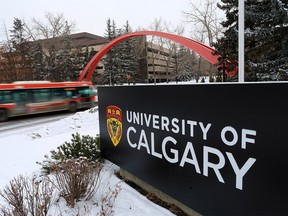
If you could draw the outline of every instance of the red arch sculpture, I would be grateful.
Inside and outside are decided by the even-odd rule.
[[[129,33],[118,37],[113,40],[99,50],[88,63],[83,70],[80,75],[77,81],[83,81],[85,77],[85,80],[86,81],[90,81],[90,80],[95,69],[102,57],[114,46],[126,39],[137,36],[141,36],[148,35],[157,36],[169,39],[182,45],[188,48],[189,48],[198,54],[206,60],[211,63],[214,64],[218,63],[218,61],[219,55],[214,55],[212,54],[215,50],[212,48],[194,40],[185,37],[163,32],[153,31],[139,31],[137,32]],[[238,68],[236,67],[233,71],[228,74],[234,75],[237,72]],[[86,79],[85,76],[86,74],[87,74]]]

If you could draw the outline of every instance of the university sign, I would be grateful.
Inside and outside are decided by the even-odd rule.
[[[149,114],[132,111],[126,111],[126,122],[131,124],[128,128],[126,133],[127,141],[130,147],[139,150],[141,150],[154,157],[165,160],[169,163],[176,164],[181,167],[188,166],[189,163],[197,174],[208,176],[208,168],[213,169],[219,182],[225,183],[222,175],[221,170],[226,164],[231,166],[236,177],[235,182],[235,187],[242,190],[243,186],[243,178],[257,159],[249,157],[242,167],[239,167],[232,153],[228,152],[223,153],[219,150],[217,148],[203,145],[202,155],[203,167],[201,168],[198,160],[199,156],[196,155],[195,149],[191,139],[194,138],[194,134],[197,126],[199,126],[200,137],[203,141],[207,140],[209,130],[212,124],[207,122],[206,126],[203,122],[199,122],[192,120],[174,118],[170,119],[166,116],[161,116],[153,114]],[[221,137],[222,141],[225,145],[232,146],[238,142],[238,135],[236,130],[230,126],[226,126],[221,131]],[[253,143],[255,142],[254,138],[248,138],[247,135],[256,136],[256,131],[254,130],[242,129],[242,141],[241,148],[246,149],[247,142]],[[155,140],[155,133],[160,132],[170,132],[172,133],[162,138],[158,144],[160,147],[159,152],[156,151]],[[220,161],[216,163],[212,163],[210,159],[211,155],[216,156]],[[171,134],[179,134],[183,135],[182,140],[178,140]],[[228,134],[232,133],[233,137],[231,141],[226,138],[226,134]],[[185,150],[182,152],[178,150],[180,144]],[[185,140],[185,136],[189,136],[189,139]],[[145,132],[152,128],[151,132]],[[135,128],[142,128],[140,131]],[[225,153],[228,160],[225,159]]]
[[[288,83],[247,83],[243,84],[216,84],[182,85],[136,86],[98,87],[101,149],[104,157],[143,180],[203,215],[282,215],[288,212],[286,197],[288,193],[288,185],[286,181],[288,145],[288,135],[286,127],[288,106],[285,100],[288,89]]]

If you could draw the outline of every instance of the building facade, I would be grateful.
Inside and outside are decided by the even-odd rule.
[[[149,83],[167,82],[173,80],[175,80],[176,70],[176,64],[175,59],[174,59],[172,50],[169,49],[162,46],[162,47],[158,45],[150,43],[151,42],[146,42],[146,48],[147,68],[146,66],[147,74],[147,78]]]
[[[137,71],[137,82],[148,83],[169,82],[167,81],[175,80],[176,66],[171,50],[162,46],[157,45],[147,41],[147,36],[139,36],[137,41],[138,41],[136,49],[138,54],[139,71]],[[72,49],[80,49],[83,54],[81,58],[85,58],[84,53],[89,50],[90,58],[98,52],[103,47],[107,44],[106,38],[85,32],[72,34],[68,37],[70,41]],[[52,46],[59,54],[65,47],[65,40],[68,39],[64,37],[62,38],[55,38],[38,40],[33,42],[29,42],[32,46],[41,45],[46,56],[51,55],[50,50]],[[36,68],[25,68],[25,72],[20,66],[13,71],[20,76],[13,75],[14,77],[18,77],[17,80],[31,80],[33,79],[40,80],[44,78],[37,78],[37,74],[41,73],[44,74],[48,72],[43,71],[40,63]],[[7,59],[0,55],[0,71],[1,69],[0,77],[2,81],[9,82],[8,78],[1,78],[7,71],[8,77],[11,75],[11,70],[4,69]],[[85,66],[80,64],[78,68],[71,69],[70,73],[73,73],[73,76],[69,75],[68,72],[62,76],[62,80],[68,79],[72,80],[79,75]],[[98,83],[105,70],[102,62],[99,62],[96,68],[97,79],[93,81]],[[5,53],[13,56],[19,63],[13,63],[14,67],[18,67],[17,65],[20,65],[21,61],[20,57],[15,57],[16,53]],[[62,73],[61,68],[57,74]],[[52,77],[51,80],[57,80]],[[87,62],[83,64],[89,63]]]
[[[96,35],[85,32],[80,32],[82,33],[71,34],[70,36],[72,40],[72,43],[74,47],[80,47],[84,53],[86,49],[87,48],[91,51],[92,49],[95,53],[95,54],[103,47],[107,44],[107,42],[106,38]],[[104,67],[102,63],[100,61],[96,69],[96,70],[99,74],[103,73],[104,69]]]
[[[175,60],[172,53],[170,49],[148,42],[146,36],[139,36],[138,45],[138,60],[139,66],[138,77],[140,80],[140,82],[151,83],[167,82],[175,79],[175,75],[176,65]],[[83,52],[86,47],[90,49],[94,49],[96,54],[103,46],[107,45],[106,39],[102,37],[84,32],[82,33],[72,34],[71,37],[73,41],[73,45],[83,47]],[[104,72],[104,66],[100,61],[95,71],[100,75]]]

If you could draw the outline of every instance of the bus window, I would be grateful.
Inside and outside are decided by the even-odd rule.
[[[25,82],[0,85],[0,107],[1,105],[0,121],[3,121],[10,117],[19,115],[28,114],[39,113],[62,110],[73,110],[83,108],[90,108],[94,105],[96,100],[94,88],[90,82],[73,82],[57,83],[41,82],[35,81],[29,82]]]
[[[90,95],[91,90],[90,89],[89,87],[85,88],[80,88],[78,89],[78,93],[80,96],[81,97],[89,97]]]
[[[52,100],[63,99],[65,98],[64,94],[64,90],[60,88],[56,89],[51,89],[51,94]]]
[[[29,103],[29,92],[26,90],[14,90],[16,91],[12,91],[13,95],[13,99],[15,104],[16,104],[16,107],[13,112],[15,113],[13,114],[25,114],[26,110],[26,104]]]
[[[65,90],[65,93],[67,98],[71,98],[75,95],[73,90]]]
[[[13,91],[13,94],[14,102],[18,104],[22,104],[22,103],[24,104],[28,102],[29,100],[29,96],[27,91],[26,90],[22,90],[20,91]]]
[[[48,89],[36,89],[32,90],[32,95],[33,101],[34,103],[41,102],[45,102],[50,100],[50,90]]]
[[[74,98],[76,96],[75,92],[76,88],[66,88],[64,89],[66,97],[69,98]]]
[[[0,104],[4,103],[4,99],[3,92],[0,92]]]
[[[0,94],[0,104],[8,103],[12,103],[13,102],[12,97],[12,92],[10,91],[1,91]]]

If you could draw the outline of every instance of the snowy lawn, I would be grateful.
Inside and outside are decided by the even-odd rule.
[[[34,176],[39,176],[42,167],[35,163],[44,161],[44,155],[49,154],[51,150],[56,150],[57,146],[61,145],[66,141],[70,141],[73,134],[87,135],[95,137],[99,132],[98,112],[91,112],[87,111],[79,112],[72,116],[53,123],[38,127],[31,127],[30,131],[20,132],[16,135],[7,134],[7,136],[1,136],[0,141],[1,148],[0,157],[0,189],[2,190],[8,185],[10,180],[20,175],[26,176],[30,178]],[[98,200],[109,193],[111,187],[113,191],[117,185],[121,190],[114,203],[112,209],[107,207],[107,215],[124,216],[145,216],[149,215],[158,216],[164,216],[174,215],[169,211],[157,205],[152,202],[115,176],[114,172],[118,167],[106,161],[101,178],[101,186],[93,198],[88,201],[80,201],[72,208],[68,207],[64,199],[57,197],[50,208],[48,215],[60,215],[64,216],[79,215],[100,215],[101,209],[106,203]],[[0,198],[0,205],[6,205],[4,201]]]

